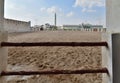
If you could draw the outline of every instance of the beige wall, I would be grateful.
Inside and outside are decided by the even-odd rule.
[[[30,29],[31,23],[29,22],[20,21],[16,20],[8,19],[4,19],[4,29],[9,32],[23,32],[30,31]]]
[[[108,24],[106,24],[109,31],[114,32],[120,32],[120,0],[106,0],[106,6],[107,10],[106,13],[106,17],[107,21],[105,22]]]

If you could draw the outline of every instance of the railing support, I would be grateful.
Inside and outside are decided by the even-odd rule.
[[[1,47],[0,45],[0,73],[3,71],[5,71],[7,67],[7,59],[8,53],[7,48]],[[0,32],[0,42],[4,42],[7,41],[7,32]],[[6,83],[5,77],[0,76],[0,83]]]
[[[107,41],[108,45],[108,48],[104,47],[102,47],[102,66],[106,67],[108,69],[109,73],[107,76],[107,74],[103,74],[103,82],[101,83],[113,83],[113,78],[112,65],[112,37],[111,33],[103,33],[102,36],[102,41]]]
[[[4,0],[0,0],[0,44],[2,42],[6,42],[7,40],[7,34],[8,33],[4,32]],[[0,73],[5,70],[6,70],[7,64],[7,57],[8,53],[6,48],[1,47],[1,44],[0,46]],[[7,83],[5,77],[0,76],[0,83]]]

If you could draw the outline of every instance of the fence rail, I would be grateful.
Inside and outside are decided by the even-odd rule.
[[[54,75],[63,74],[88,74],[92,73],[90,74],[97,73],[104,73],[109,74],[108,69],[106,68],[101,68],[97,69],[89,69],[75,70],[57,70],[43,71],[10,71],[12,72],[8,71],[10,72],[6,71],[1,73],[1,76],[7,76],[20,75],[49,75],[47,74],[51,75],[50,74]]]
[[[30,47],[35,46],[33,47],[38,46],[104,46],[108,47],[108,46],[107,42],[38,42],[30,43],[26,42],[20,43],[6,42],[1,42],[1,46],[4,47],[21,47],[19,46],[24,47]]]

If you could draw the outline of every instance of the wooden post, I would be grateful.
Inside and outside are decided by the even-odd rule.
[[[102,47],[102,67],[106,67],[108,69],[109,73],[109,75],[105,74],[103,74],[103,82],[101,83],[113,83],[113,78],[112,65],[112,38],[111,33],[103,33],[102,36],[102,41],[107,41],[108,45],[108,49],[107,47]]]
[[[4,32],[4,0],[0,0],[0,43],[4,41],[7,41],[7,32]],[[2,48],[0,44],[0,74],[2,70],[3,71],[4,70],[5,72],[7,65],[7,54],[8,56],[7,48]],[[0,83],[6,83],[5,77],[1,77],[0,75]]]

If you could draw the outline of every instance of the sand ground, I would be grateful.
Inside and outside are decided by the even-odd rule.
[[[9,48],[8,66],[8,70],[20,71],[23,70],[42,70],[61,69],[73,69],[92,68],[101,67],[101,48],[99,47],[31,47],[25,48],[17,47],[11,47],[13,48]],[[95,32],[89,32],[71,31],[43,31],[41,32],[22,33],[15,33],[9,34],[9,38],[8,41],[13,42],[53,42],[51,41],[58,42],[88,42],[92,41],[96,42],[97,41],[101,41],[101,33]],[[36,76],[20,76],[14,77],[16,76],[9,77],[7,78],[8,82],[9,83],[100,83],[102,82],[101,78],[101,74],[87,74],[83,75],[54,75]]]

